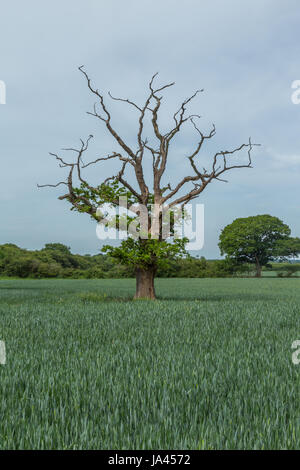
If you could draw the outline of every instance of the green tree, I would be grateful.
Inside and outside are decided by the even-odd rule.
[[[64,268],[79,268],[79,263],[75,256],[71,253],[70,248],[60,243],[49,243],[45,244],[45,248],[41,251],[43,257],[43,261],[45,261],[51,264],[53,261],[60,264]]]
[[[290,237],[291,229],[279,219],[270,215],[258,215],[245,218],[238,218],[224,228],[221,233],[219,239],[219,247],[222,255],[226,254],[228,258],[233,260],[238,263],[254,263],[256,267],[256,277],[261,277],[262,266],[266,266],[271,261],[282,258],[288,258],[297,255],[300,251],[300,243],[295,239]]]
[[[68,247],[65,245],[61,243],[48,243],[46,244],[45,245],[45,249],[48,250],[53,250],[57,252],[60,252],[66,254],[71,254],[70,247]]]
[[[197,159],[204,143],[215,135],[215,126],[207,133],[202,132],[197,125],[198,115],[186,115],[186,107],[196,95],[204,90],[199,90],[183,101],[172,117],[172,124],[168,131],[162,131],[158,118],[163,97],[161,93],[175,83],[154,87],[156,73],[151,79],[147,96],[143,104],[137,104],[128,99],[117,98],[108,93],[110,99],[128,104],[137,115],[135,136],[125,141],[115,126],[108,106],[102,93],[93,86],[82,65],[79,69],[86,79],[88,88],[96,100],[93,110],[89,114],[102,124],[117,146],[109,155],[97,158],[87,163],[85,158],[92,136],[85,140],[81,140],[81,147],[65,149],[75,153],[75,159],[70,162],[60,155],[52,154],[59,163],[60,167],[67,169],[68,173],[65,180],[53,185],[41,185],[54,187],[64,186],[67,192],[58,197],[71,205],[71,210],[87,214],[99,223],[107,226],[111,223],[98,208],[108,203],[114,208],[120,207],[120,197],[127,199],[127,207],[135,207],[133,216],[127,216],[125,230],[129,235],[128,239],[122,241],[119,247],[105,246],[104,251],[117,260],[134,268],[136,275],[136,298],[155,298],[154,279],[158,269],[170,261],[184,256],[186,239],[177,239],[174,235],[174,223],[176,207],[182,208],[201,194],[212,181],[223,181],[223,174],[235,168],[251,168],[251,152],[253,145],[250,140],[232,150],[221,150],[212,155],[207,170]],[[169,151],[174,138],[182,129],[186,123],[191,123],[197,136],[197,142],[191,152],[184,156],[190,168],[190,172],[171,185],[167,178],[167,168],[169,161]],[[107,161],[119,163],[116,173],[95,186],[85,176],[86,168],[92,165],[102,164]],[[166,234],[163,213],[168,213],[171,218],[170,231]],[[242,150],[246,150],[246,161],[239,163],[233,158]],[[124,228],[124,220],[117,214],[114,221],[118,229]],[[137,223],[135,237],[129,229],[129,224],[134,223],[137,217],[141,219]],[[103,173],[103,169],[99,170],[99,178]],[[141,213],[145,215],[142,223]],[[145,136],[145,129],[150,135]]]

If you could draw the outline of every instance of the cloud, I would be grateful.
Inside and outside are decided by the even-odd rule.
[[[271,161],[271,165],[276,169],[284,169],[287,171],[293,171],[293,172],[298,169],[300,171],[300,154],[279,153],[271,149],[268,149],[268,156]]]

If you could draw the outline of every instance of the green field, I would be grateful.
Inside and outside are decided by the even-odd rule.
[[[134,291],[134,280],[0,280],[0,339],[6,342],[7,365],[0,365],[0,449],[296,449],[300,449],[300,366],[292,364],[292,342],[300,337],[300,281],[296,279],[266,279],[159,279],[156,285],[159,299],[155,301],[131,301]]]

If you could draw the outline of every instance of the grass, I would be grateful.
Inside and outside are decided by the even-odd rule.
[[[296,279],[265,279],[158,279],[157,284],[158,301],[131,301],[134,291],[134,280],[0,280],[0,339],[6,342],[7,364],[0,366],[0,449],[300,449],[299,366],[293,365],[291,343],[300,336],[300,281]]]

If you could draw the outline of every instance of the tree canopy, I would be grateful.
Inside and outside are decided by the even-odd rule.
[[[263,215],[252,216],[245,218],[238,218],[224,228],[221,233],[219,239],[219,247],[222,255],[226,254],[228,258],[233,260],[238,263],[255,263],[257,272],[256,273],[257,277],[261,277],[261,270],[262,266],[266,266],[270,261],[287,259],[291,257],[296,257],[300,252],[300,239],[290,237],[291,231],[288,225],[284,224],[279,218],[267,214]]]

